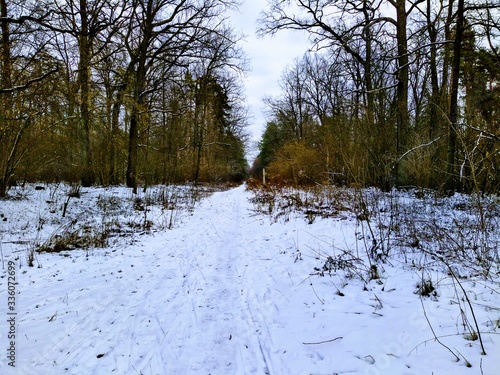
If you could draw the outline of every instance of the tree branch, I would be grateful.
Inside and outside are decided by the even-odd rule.
[[[23,85],[17,86],[15,86],[11,88],[0,89],[0,94],[4,94],[11,93],[24,90],[28,88],[33,84],[41,81],[53,74],[59,70],[59,68],[57,67],[44,74],[41,76],[32,79],[27,82]]]
[[[51,11],[47,12],[47,13],[40,17],[24,16],[18,17],[20,18],[4,17],[0,17],[0,23],[4,23],[21,24],[25,23],[27,21],[31,21],[40,24],[42,24],[45,18],[46,18],[53,12]]]
[[[427,143],[418,145],[419,146],[414,147],[402,154],[394,164],[395,165],[398,163],[405,157],[409,154],[423,147],[425,147],[429,146],[443,138],[445,136],[441,136]]]

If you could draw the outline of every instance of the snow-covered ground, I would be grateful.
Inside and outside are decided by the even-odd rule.
[[[51,189],[32,191],[23,199],[0,201],[2,272],[0,280],[0,354],[0,374],[316,374],[468,374],[500,374],[500,288],[498,267],[487,277],[461,277],[460,284],[441,267],[423,268],[401,255],[377,264],[378,278],[371,278],[363,244],[359,215],[349,212],[324,218],[289,210],[282,218],[265,213],[244,185],[230,190],[216,192],[184,210],[149,204],[146,196],[138,200],[123,188],[82,190],[82,198],[72,198],[68,204],[66,217],[61,219],[61,208],[68,199]],[[103,248],[34,254],[33,267],[28,267],[27,254],[38,244],[53,246],[60,233],[68,233],[83,222],[94,239],[106,228],[108,235]],[[15,265],[16,288],[15,309],[15,369],[9,366],[8,280],[9,262]],[[431,280],[437,291],[432,297],[422,297],[414,293],[421,280]],[[479,340],[471,340],[470,333],[475,328],[472,311],[479,326],[486,355],[482,355]],[[471,311],[460,287],[465,289],[473,307]]]

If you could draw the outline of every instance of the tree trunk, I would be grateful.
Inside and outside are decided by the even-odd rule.
[[[133,193],[136,194],[137,192],[137,180],[136,176],[137,170],[138,146],[138,121],[139,111],[138,109],[139,103],[135,102],[133,105],[130,122],[129,133],[128,158],[127,165],[126,178],[126,182],[127,186],[133,189]]]
[[[438,115],[439,115],[438,111],[440,100],[438,76],[437,63],[437,47],[436,43],[438,34],[434,24],[431,18],[431,0],[427,0],[427,28],[430,44],[430,59],[429,64],[431,80],[431,91],[429,113],[430,118],[429,121],[428,136],[431,141],[436,137],[439,128]]]
[[[2,50],[1,48],[2,70],[1,83],[1,88],[11,88],[12,86],[11,76],[12,76],[11,68],[12,64],[11,57],[11,51],[10,30],[8,22],[0,22],[2,35],[1,40]],[[6,0],[0,0],[0,15],[3,19],[8,17],[8,13]],[[10,93],[3,94],[3,98],[13,95]]]
[[[79,75],[80,97],[80,110],[81,122],[84,133],[83,142],[83,152],[84,156],[81,182],[83,186],[92,186],[95,182],[95,178],[92,163],[91,138],[90,99],[90,81],[91,47],[91,42],[89,36],[88,5],[86,0],[80,0],[81,32],[78,39],[79,49]]]
[[[110,166],[109,172],[110,184],[115,185],[119,183],[120,181],[117,170],[117,144],[119,137],[119,115],[123,100],[124,90],[121,86],[118,90],[116,98],[112,105],[111,122],[111,128],[110,151]]]
[[[396,155],[398,159],[406,150],[408,146],[409,126],[408,99],[409,62],[408,60],[407,33],[407,17],[405,4],[404,0],[396,0],[397,26],[396,36],[398,48],[398,61],[397,84],[397,116]],[[397,162],[395,168],[395,182],[396,186],[400,185],[405,182],[402,173],[401,162]]]
[[[195,157],[194,162],[195,167],[193,176],[193,180],[196,186],[198,184],[201,166],[202,153],[203,141],[204,134],[203,129],[205,118],[206,96],[206,90],[205,77],[201,77],[197,83],[195,80],[195,99],[194,122],[194,137]]]
[[[365,20],[366,25],[363,29],[363,39],[365,43],[365,58],[362,63],[364,71],[364,83],[366,90],[366,119],[368,123],[368,127],[371,131],[374,126],[374,99],[373,88],[372,65],[372,44],[373,36],[371,31],[370,26],[371,17],[368,11],[366,2],[363,2],[363,12]]]
[[[451,54],[451,49],[449,44],[445,44],[443,48],[444,50],[443,59],[442,78],[441,97],[446,97],[450,86],[449,79],[449,74]],[[450,41],[452,37],[452,26],[454,15],[453,8],[454,0],[450,0],[448,6],[448,11],[447,16],[444,27],[444,37],[446,42]]]
[[[450,101],[449,116],[449,130],[448,145],[447,168],[447,177],[445,187],[446,190],[452,193],[457,190],[456,165],[457,142],[458,134],[458,102],[459,80],[460,66],[462,45],[464,21],[464,0],[458,0],[458,7],[456,15],[456,34],[453,49],[453,59],[451,75]]]
[[[126,183],[128,187],[132,188],[134,195],[137,191],[137,174],[138,152],[138,144],[139,122],[140,111],[144,100],[144,94],[146,83],[146,49],[144,45],[142,49],[142,53],[139,61],[134,84],[135,85],[129,131],[128,161],[126,175]]]
[[[2,144],[0,151],[0,197],[5,197],[8,187],[10,177],[9,172],[9,146],[8,142],[9,134],[13,130],[9,123],[13,108],[12,99],[12,93],[8,92],[0,95],[0,103],[2,107],[0,114],[0,140]],[[12,88],[12,68],[10,30],[8,22],[1,22],[1,64],[2,70],[0,78],[0,88]],[[6,0],[0,0],[0,16],[4,18],[8,17],[8,12]]]
[[[430,45],[430,51],[429,64],[431,84],[431,90],[429,107],[428,134],[428,139],[431,141],[435,139],[441,131],[443,120],[441,106],[443,101],[439,84],[438,73],[438,61],[437,42],[438,32],[436,29],[435,22],[431,18],[431,14],[432,4],[431,0],[427,0],[426,19]],[[437,176],[437,171],[441,170],[441,164],[439,156],[440,152],[439,146],[434,147],[431,156],[433,160],[428,183],[429,187],[433,188],[438,185]]]

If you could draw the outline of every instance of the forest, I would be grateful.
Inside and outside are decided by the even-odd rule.
[[[226,20],[225,11],[235,6],[235,2],[219,0],[121,0],[13,1],[1,0],[0,83],[0,197],[5,195],[10,185],[26,181],[79,183],[83,186],[120,184],[125,183],[136,191],[138,184],[169,183],[196,181],[242,180],[247,168],[244,152],[246,118],[241,89],[240,77],[245,68],[245,58],[237,44],[238,38]]]
[[[0,0],[0,263],[0,310],[3,314],[1,374],[415,374],[498,374],[500,359],[500,0]],[[266,55],[276,51],[256,45],[281,89],[267,90],[273,84],[264,79],[262,135],[251,134],[253,97],[247,97],[252,63],[233,13],[248,4],[260,11],[252,32],[263,39],[292,31],[307,37],[308,47],[279,74],[281,62]],[[291,44],[275,46],[279,57]],[[252,150],[252,140],[258,139],[258,150]]]
[[[271,180],[304,184],[327,183],[361,186],[375,186],[386,190],[394,187],[411,186],[438,189],[447,192],[498,192],[500,184],[499,164],[500,74],[500,6],[498,2],[453,0],[326,1],[312,0],[282,1],[273,0],[261,17],[258,32],[262,35],[273,34],[285,29],[297,30],[309,34],[310,51],[287,68],[280,80],[281,96],[265,98],[271,116],[259,146],[260,153],[252,168],[252,173],[260,176],[263,167]]]
[[[73,0],[13,1],[1,0],[0,79],[0,197],[5,196],[12,185],[31,181],[79,183],[83,186],[125,184],[135,191],[139,185],[197,182],[241,181],[247,176],[248,120],[242,78],[248,69],[248,60],[226,12],[239,6],[237,0]],[[418,186],[452,192],[497,192],[500,185],[499,163],[500,53],[500,7],[496,1],[435,0],[387,1],[269,0],[257,23],[257,34],[263,38],[289,28],[309,35],[310,50],[289,65],[280,78],[281,96],[263,98],[268,108],[268,120],[251,173],[260,178],[264,167],[272,182],[374,186],[385,189],[402,186]]]

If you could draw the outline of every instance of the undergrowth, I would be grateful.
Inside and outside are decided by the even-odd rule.
[[[498,324],[493,321],[489,324],[477,322],[475,311],[478,305],[471,290],[478,283],[492,283],[491,293],[500,294],[500,198],[496,196],[486,196],[479,194],[456,194],[451,197],[442,195],[436,191],[414,188],[384,192],[374,188],[342,188],[331,186],[319,186],[304,188],[285,186],[250,186],[254,195],[252,199],[256,210],[269,216],[272,221],[286,221],[292,217],[300,217],[311,225],[317,218],[354,219],[355,246],[336,247],[332,253],[315,256],[319,263],[310,274],[321,277],[336,275],[345,279],[357,278],[367,285],[375,279],[380,284],[384,276],[381,270],[396,263],[420,276],[415,286],[415,293],[420,299],[440,299],[439,287],[446,285],[454,291],[453,304],[457,304],[457,321],[462,321],[457,329],[467,341],[478,341],[482,354],[486,354],[482,335],[487,334],[497,334]],[[427,321],[438,343],[447,346],[440,340],[430,320]],[[447,347],[457,360],[465,359],[461,354]],[[494,305],[483,307],[496,312]],[[440,275],[436,280],[430,275]]]
[[[500,198],[493,196],[487,197],[459,194],[453,197],[447,197],[433,191],[420,189],[396,190],[386,193],[374,188],[361,189],[318,186],[304,189],[280,186],[267,186],[264,188],[254,187],[252,201],[257,211],[266,214],[274,221],[288,221],[292,215],[301,217],[311,225],[317,218],[356,219],[356,238],[367,260],[374,262],[386,262],[389,258],[400,257],[407,263],[415,264],[420,262],[424,253],[447,262],[462,273],[487,277],[500,275]]]
[[[58,253],[81,249],[86,250],[88,255],[90,250],[111,247],[126,240],[135,241],[135,237],[155,231],[173,229],[183,217],[183,212],[191,211],[199,201],[215,191],[223,190],[229,187],[224,185],[183,185],[152,186],[135,194],[124,188],[98,188],[86,189],[77,184],[58,184],[41,185],[26,184],[10,191],[10,196],[5,199],[13,204],[28,204],[28,212],[22,217],[2,210],[1,214],[5,216],[4,226],[8,226],[11,233],[22,240],[12,241],[13,246],[24,246],[26,264],[31,267],[39,265],[37,253]]]

